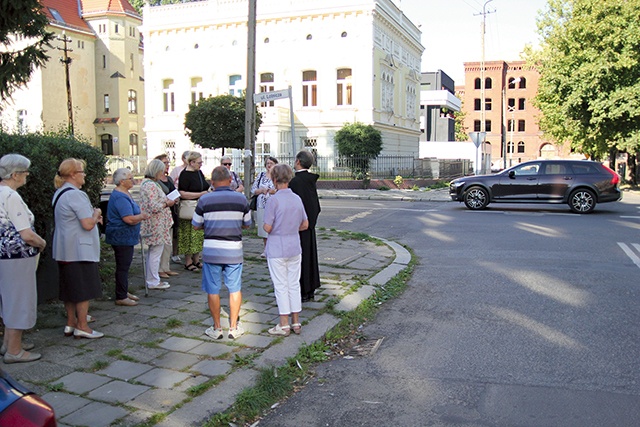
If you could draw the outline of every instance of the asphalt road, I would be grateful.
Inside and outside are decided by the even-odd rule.
[[[493,205],[486,211],[472,212],[457,203],[428,203],[340,200],[323,200],[319,226],[360,231],[409,245],[420,260],[405,294],[383,306],[376,318],[363,329],[368,339],[385,338],[375,354],[353,359],[340,359],[322,364],[308,385],[258,423],[262,426],[640,426],[640,254],[640,197],[626,193],[623,202],[599,205],[592,215],[574,215],[565,206]]]

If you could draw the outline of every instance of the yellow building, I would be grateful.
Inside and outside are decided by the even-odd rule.
[[[256,157],[268,154],[279,156],[294,155],[297,148],[305,147],[322,156],[335,156],[334,135],[345,123],[357,121],[373,125],[382,132],[384,155],[418,155],[419,137],[419,97],[421,56],[424,49],[420,42],[421,32],[391,0],[307,0],[303,1],[261,0],[257,9],[256,42],[256,92],[265,92],[292,88],[296,142],[292,141],[288,99],[263,103],[260,107],[263,120],[256,142]],[[144,6],[146,122],[145,128],[150,156],[164,152],[173,153],[178,160],[181,152],[193,146],[184,131],[184,118],[191,103],[203,97],[242,93],[246,86],[248,0],[211,0],[162,6]]]
[[[1,127],[8,132],[23,132],[68,130],[71,116],[74,134],[87,139],[102,149],[104,153],[125,156],[145,156],[143,124],[144,116],[144,84],[142,64],[143,60],[139,29],[141,18],[127,0],[42,0],[43,11],[49,19],[48,31],[54,32],[58,37],[52,42],[53,48],[46,53],[51,57],[44,67],[36,69],[27,85],[13,94],[12,99],[3,104],[0,119]],[[66,85],[65,52],[69,61],[68,72],[72,110],[69,115]],[[29,40],[18,40],[16,47],[27,44]]]

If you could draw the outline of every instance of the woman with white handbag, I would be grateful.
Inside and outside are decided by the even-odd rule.
[[[202,157],[200,153],[191,151],[187,158],[187,167],[181,172],[178,183],[178,189],[180,193],[181,200],[180,205],[178,235],[178,253],[185,254],[185,269],[194,272],[198,272],[202,267],[199,257],[203,247],[204,237],[204,230],[194,230],[191,221],[198,199],[209,191],[210,183],[205,179],[204,175],[200,169],[203,163]]]

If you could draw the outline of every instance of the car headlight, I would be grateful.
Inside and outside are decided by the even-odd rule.
[[[465,183],[465,181],[454,181],[450,183],[451,187],[453,187],[457,188],[464,185]]]

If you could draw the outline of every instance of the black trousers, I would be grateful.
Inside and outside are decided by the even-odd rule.
[[[126,299],[128,296],[128,274],[132,262],[134,250],[134,246],[120,246],[112,245],[114,252],[116,265],[115,278],[116,287],[115,285],[116,300]]]

